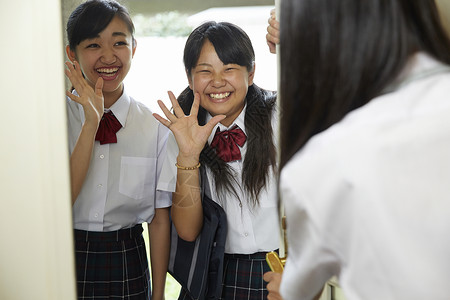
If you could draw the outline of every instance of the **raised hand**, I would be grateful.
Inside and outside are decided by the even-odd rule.
[[[104,108],[104,99],[102,90],[103,86],[103,80],[100,76],[97,81],[94,90],[83,77],[79,63],[75,60],[74,63],[70,62],[66,62],[67,69],[65,69],[65,73],[71,82],[77,92],[78,96],[66,90],[66,95],[72,100],[82,105],[85,113],[86,123],[97,127],[103,114]]]
[[[216,124],[218,123],[226,117],[225,115],[218,115],[213,117],[206,125],[202,126],[198,124],[197,116],[199,108],[200,98],[199,94],[195,94],[194,101],[189,115],[185,115],[176,98],[173,93],[169,91],[168,93],[174,112],[172,114],[162,101],[158,100],[159,105],[167,119],[166,119],[155,113],[153,114],[156,119],[171,130],[173,132],[179,148],[179,156],[187,158],[192,158],[192,161],[197,160],[207,140]]]
[[[80,66],[76,60],[74,63],[66,62],[65,74],[69,79],[76,90],[79,96],[73,94],[67,91],[66,94],[70,99],[82,105],[84,110],[85,120],[75,146],[72,152],[70,160],[71,180],[72,204],[74,204],[80,192],[88,170],[92,154],[95,140],[95,136],[99,125],[100,120],[103,114],[104,104],[104,99],[102,91],[103,85],[103,78],[98,79],[94,88],[91,87],[83,77]]]
[[[270,17],[268,20],[269,25],[267,28],[266,41],[269,47],[269,51],[272,53],[276,53],[276,45],[280,43],[280,30],[279,32],[280,26],[279,21],[276,20],[276,18],[275,9],[272,9],[270,13]]]

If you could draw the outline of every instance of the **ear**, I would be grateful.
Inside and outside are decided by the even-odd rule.
[[[66,48],[66,54],[69,60],[73,62],[74,61],[76,60],[76,55],[75,51],[71,50],[69,45],[67,45]]]
[[[248,79],[248,86],[249,86],[253,85],[253,81],[255,73],[256,64],[254,62],[253,65],[253,69],[249,72]]]
[[[132,57],[133,59],[136,49],[137,45],[137,41],[133,36],[132,45]]]

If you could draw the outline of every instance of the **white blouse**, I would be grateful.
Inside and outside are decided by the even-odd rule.
[[[73,207],[73,220],[75,229],[94,231],[111,231],[134,226],[143,222],[151,222],[156,208],[170,207],[172,194],[175,189],[176,175],[175,160],[168,159],[177,155],[167,155],[166,145],[169,134],[169,130],[158,122],[147,107],[131,98],[125,92],[110,109],[118,119],[123,127],[117,133],[117,143],[100,145],[99,141],[95,141],[90,167],[81,191]],[[69,133],[69,149],[71,154],[85,120],[82,106],[67,98]]]
[[[288,243],[288,258],[282,281],[281,290],[284,299],[311,299],[320,291],[327,279],[334,275],[338,276],[340,284],[347,299],[400,300],[449,299],[448,282],[450,273],[450,68],[423,54],[416,54],[399,80],[396,91],[376,98],[364,106],[350,113],[340,122],[312,138],[307,144],[284,168],[281,175],[281,195],[286,207]]]
[[[239,196],[239,200],[234,194],[228,194],[221,199],[226,199],[225,203],[221,203],[218,196],[215,191],[215,184],[211,171],[207,168],[207,173],[211,194],[211,198],[222,206],[227,214],[228,224],[228,231],[225,249],[225,253],[244,254],[248,254],[271,251],[279,248],[280,242],[279,216],[277,205],[277,184],[275,175],[271,172],[268,183],[265,188],[261,191],[259,199],[259,207],[254,207],[249,203],[244,194],[239,187],[235,187]],[[229,162],[228,164],[234,172],[238,183],[242,183],[242,176],[243,161],[245,157],[247,146],[247,142],[240,148],[242,159],[238,161]],[[219,123],[213,130],[208,140],[210,145],[214,137],[217,127],[222,131],[237,125],[245,132],[244,118],[246,109],[244,108],[242,112],[230,126],[226,127]],[[275,116],[272,124],[274,131],[274,137],[278,136]],[[207,121],[212,117],[208,114]]]

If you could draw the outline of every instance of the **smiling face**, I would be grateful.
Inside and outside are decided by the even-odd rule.
[[[254,69],[249,73],[247,67],[236,64],[224,64],[218,56],[213,45],[207,39],[203,44],[197,64],[192,68],[188,77],[190,87],[194,92],[200,94],[200,105],[213,116],[222,114],[227,116],[221,123],[226,126],[231,125],[241,112],[245,105],[245,99],[248,89],[253,83]]]
[[[90,86],[94,87],[98,78],[102,77],[104,81],[103,92],[105,100],[105,106],[109,107],[120,97],[123,91],[123,81],[127,74],[131,66],[131,61],[135,51],[136,47],[133,43],[133,38],[126,24],[123,20],[116,16],[111,21],[106,28],[93,38],[82,40],[76,47],[73,52],[68,45],[66,49],[68,57],[71,61],[76,60],[79,62],[83,73]]]

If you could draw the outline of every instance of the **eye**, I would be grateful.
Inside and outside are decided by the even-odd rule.
[[[118,46],[126,46],[129,44],[125,41],[120,41],[118,42],[117,42],[113,45]]]
[[[225,71],[228,72],[232,71],[237,70],[239,69],[239,65],[233,64],[228,64],[223,67],[225,67]]]
[[[99,45],[95,43],[90,43],[92,44],[89,44],[85,47],[88,48],[99,48],[100,46]]]

